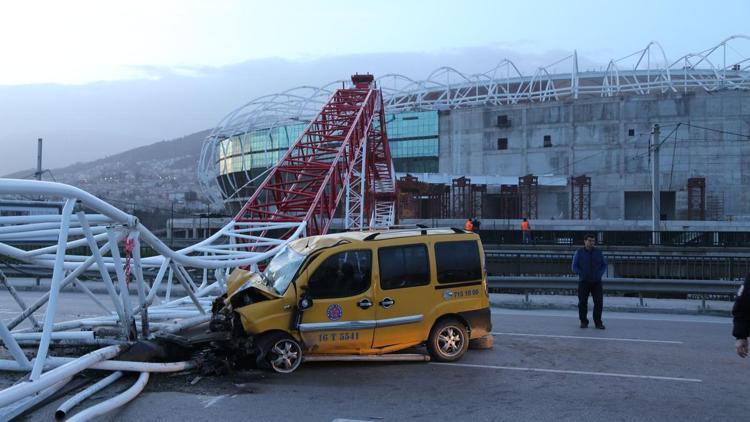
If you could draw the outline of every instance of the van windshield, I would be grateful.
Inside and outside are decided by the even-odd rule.
[[[298,269],[304,260],[305,256],[295,251],[287,245],[279,251],[271,261],[263,273],[263,278],[278,294],[283,295],[287,289]]]

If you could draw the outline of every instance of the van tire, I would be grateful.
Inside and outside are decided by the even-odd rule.
[[[285,374],[295,371],[303,361],[302,348],[296,340],[287,334],[278,332],[274,332],[262,337],[258,342],[258,354],[256,358],[256,363],[259,368]]]
[[[448,318],[437,322],[433,327],[427,342],[427,348],[430,355],[435,361],[442,362],[451,362],[459,360],[464,354],[468,348],[469,344],[469,338],[466,326],[461,322],[453,318]]]

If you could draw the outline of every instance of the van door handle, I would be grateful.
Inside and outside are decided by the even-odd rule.
[[[395,304],[395,301],[392,299],[387,297],[378,303],[384,308],[389,308]]]
[[[358,304],[356,305],[362,309],[366,309],[370,308],[373,304],[369,299],[365,298],[356,303]]]

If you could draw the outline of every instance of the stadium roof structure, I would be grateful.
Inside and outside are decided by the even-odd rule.
[[[684,55],[671,62],[659,43],[651,42],[644,48],[621,58],[610,60],[605,70],[596,71],[579,71],[577,52],[536,70],[532,75],[523,75],[514,63],[506,59],[499,62],[497,66],[484,73],[466,74],[450,67],[442,67],[435,70],[422,80],[415,80],[400,74],[387,74],[376,79],[377,86],[381,88],[387,112],[394,113],[409,111],[447,110],[477,107],[551,102],[567,99],[688,92],[700,90],[708,92],[727,89],[750,90],[750,56],[740,52],[736,46],[741,43],[750,44],[750,37],[736,34],[707,49]],[[199,162],[198,175],[202,188],[215,204],[221,204],[223,200],[217,185],[219,153],[225,139],[251,132],[310,122],[337,88],[350,82],[339,80],[320,87],[301,86],[276,94],[259,97],[234,110],[221,120],[205,140]],[[551,70],[567,66],[567,72],[556,73]],[[237,191],[244,186],[231,186]]]

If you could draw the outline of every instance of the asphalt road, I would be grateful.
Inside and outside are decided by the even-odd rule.
[[[652,314],[605,313],[606,331],[579,328],[575,311],[534,311],[493,309],[495,347],[491,350],[471,350],[456,364],[418,363],[305,363],[294,373],[286,376],[257,371],[244,371],[221,377],[196,378],[196,374],[154,375],[139,398],[100,420],[252,420],[265,421],[297,420],[314,421],[447,420],[634,421],[746,420],[750,406],[747,390],[750,379],[750,360],[742,360],[734,354],[730,319],[720,317]],[[85,402],[90,405],[128,387],[135,379],[129,378]],[[27,420],[50,420],[61,399],[34,412]]]

